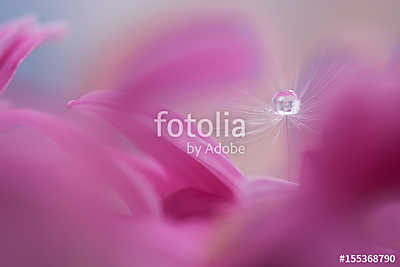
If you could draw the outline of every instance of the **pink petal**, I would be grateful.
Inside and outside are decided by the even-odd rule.
[[[113,72],[118,76],[113,78],[117,87],[131,92],[131,101],[138,103],[145,100],[154,99],[159,104],[178,99],[185,100],[188,95],[198,99],[204,99],[211,95],[230,93],[245,88],[255,88],[260,79],[263,72],[262,53],[263,48],[256,33],[249,22],[241,16],[219,14],[217,15],[198,15],[180,18],[174,23],[157,24],[157,29],[145,29],[146,40],[119,40],[118,44],[114,44],[111,48],[125,46],[117,51],[113,51],[111,58],[121,58],[121,62],[117,62],[117,70],[108,67],[102,75],[106,76]],[[126,36],[141,36],[136,32],[129,32]],[[107,66],[116,64],[107,62]],[[99,87],[104,88],[104,82]],[[103,61],[104,54],[100,55]]]
[[[157,137],[154,120],[155,114],[136,112],[136,114],[129,113],[123,105],[119,106],[113,99],[117,94],[104,92],[102,97],[100,92],[70,103],[70,106],[82,110],[96,113],[124,134],[134,144],[141,150],[158,161],[167,173],[163,175],[153,175],[149,178],[164,201],[166,210],[169,215],[179,217],[186,217],[182,214],[199,215],[206,211],[199,211],[199,205],[196,201],[208,206],[208,212],[224,203],[233,203],[237,197],[240,183],[243,182],[243,176],[226,155],[206,153],[204,152],[207,145],[216,143],[212,138],[192,137],[187,136],[184,129],[184,134],[178,138],[167,136]],[[201,147],[203,152],[197,157],[186,153],[186,146],[188,142]],[[180,116],[170,111],[166,118],[180,118]],[[178,203],[186,198],[188,205],[178,208]],[[205,200],[200,201],[195,197],[199,196]],[[214,203],[210,206],[207,202]],[[172,207],[177,207],[174,211]]]
[[[3,110],[0,115],[1,125],[1,129],[7,129],[22,124],[38,130],[55,142],[66,153],[75,159],[75,165],[70,166],[70,171],[75,171],[74,176],[90,178],[93,182],[97,181],[113,188],[130,209],[133,214],[152,214],[157,213],[158,207],[157,198],[151,193],[153,189],[146,187],[146,181],[136,178],[140,174],[130,172],[120,164],[117,160],[120,156],[118,151],[108,149],[99,144],[94,137],[90,137],[83,133],[78,129],[62,121],[47,115],[37,112],[26,110]]]
[[[0,234],[4,240],[0,244],[2,255],[0,263],[6,266],[39,266],[44,267],[61,266],[155,266],[193,266],[200,258],[199,249],[203,244],[205,229],[184,229],[169,225],[158,218],[159,199],[140,176],[157,173],[157,165],[149,159],[126,158],[126,153],[104,147],[99,138],[87,134],[72,124],[45,114],[28,110],[16,110],[5,106],[0,113],[0,171],[2,175],[0,181],[0,209],[2,216],[0,223]],[[123,204],[130,208],[125,212]]]
[[[16,72],[18,67],[23,61],[34,49],[45,41],[59,35],[63,32],[64,26],[60,25],[37,26],[35,19],[29,17],[4,25],[0,27],[0,92],[4,90],[10,82]]]
[[[382,73],[378,71],[363,71],[353,78],[348,80],[343,84],[342,91],[332,99],[329,111],[325,113],[321,124],[322,134],[313,150],[308,152],[302,174],[303,183],[326,194],[321,195],[328,201],[339,201],[347,206],[354,200],[355,205],[358,201],[380,198],[384,195],[388,198],[393,197],[400,189],[400,184],[397,178],[400,173],[400,169],[396,159],[400,156],[399,143],[400,129],[399,124],[394,123],[397,119],[397,107],[400,100],[400,84],[395,73]],[[341,196],[338,200],[337,195]]]

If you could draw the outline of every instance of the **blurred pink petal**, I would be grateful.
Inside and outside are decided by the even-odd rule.
[[[74,176],[77,177],[84,176],[88,179],[92,179],[92,182],[97,182],[108,185],[115,190],[134,214],[151,213],[157,212],[157,203],[151,199],[155,197],[147,193],[145,186],[146,181],[133,179],[131,173],[125,173],[118,162],[118,152],[104,147],[92,136],[88,136],[73,126],[69,125],[65,122],[48,115],[33,111],[25,110],[2,110],[0,117],[2,122],[0,129],[5,130],[21,125],[25,125],[38,130],[47,136],[61,148],[65,152],[74,158],[75,164],[68,171],[75,171]],[[61,171],[66,168],[60,168]],[[152,190],[148,187],[147,190]]]
[[[28,110],[18,110],[6,107],[0,111],[0,157],[2,178],[0,180],[0,208],[3,218],[0,223],[0,234],[3,238],[0,247],[2,254],[0,264],[6,266],[83,266],[194,266],[194,261],[200,258],[198,247],[202,245],[202,237],[198,234],[205,232],[201,229],[180,229],[168,225],[158,217],[159,199],[141,176],[146,174],[145,169],[158,166],[145,159],[141,161],[131,158],[135,168],[124,166],[125,157],[123,152],[117,151],[104,147],[96,136],[89,136],[71,123],[42,113]]]
[[[358,75],[364,79],[354,79],[349,81],[332,101],[331,109],[336,112],[328,112],[322,124],[323,132],[320,142],[313,151],[308,152],[306,157],[308,164],[304,167],[302,176],[304,180],[303,184],[311,187],[318,191],[325,192],[323,196],[328,200],[337,202],[360,201],[366,203],[383,197],[388,198],[394,197],[400,190],[400,183],[398,177],[400,173],[396,159],[400,156],[400,127],[397,121],[397,104],[400,99],[399,83],[396,74],[365,71]],[[335,197],[338,193],[341,196],[339,200]]]
[[[37,26],[35,18],[28,17],[0,26],[0,92],[4,90],[10,82],[18,67],[22,62],[34,49],[45,41],[51,38],[61,34],[64,28],[62,25],[55,24],[46,26]]]
[[[206,145],[216,143],[212,138],[190,137],[185,133],[177,139],[168,135],[158,137],[153,117],[145,113],[141,114],[138,110],[135,115],[124,109],[123,105],[118,106],[119,102],[113,101],[109,96],[114,97],[116,93],[103,92],[103,98],[100,93],[92,94],[70,103],[70,106],[82,110],[96,113],[124,134],[134,145],[161,164],[165,172],[161,175],[152,175],[146,178],[150,179],[156,190],[163,199],[164,203],[164,210],[168,216],[183,218],[195,216],[207,216],[215,213],[216,209],[222,204],[234,203],[237,198],[240,183],[244,181],[243,176],[226,155],[220,154],[204,153]],[[186,152],[187,141],[203,148],[203,152],[197,157]],[[180,118],[180,116],[170,111],[167,117]]]
[[[107,57],[107,51],[101,51],[102,62],[100,67],[96,64],[95,68],[103,68],[105,69],[94,75],[95,79],[103,82],[96,88],[105,89],[103,79],[112,73],[115,87],[129,91],[133,95],[129,98],[136,104],[141,105],[143,99],[147,102],[151,99],[160,105],[169,104],[171,100],[186,100],[187,95],[193,100],[205,99],[209,96],[223,95],[245,88],[255,88],[255,84],[260,81],[263,70],[263,49],[256,32],[252,28],[250,22],[239,15],[226,14],[208,15],[185,16],[180,18],[169,19],[168,23],[156,22],[153,28],[148,26],[144,29],[145,35],[142,41],[140,31],[128,32],[122,39],[114,43],[109,50],[113,53]],[[104,58],[111,58],[110,62],[104,63]],[[117,70],[112,69],[112,65],[117,65]],[[133,40],[129,36],[136,36]]]

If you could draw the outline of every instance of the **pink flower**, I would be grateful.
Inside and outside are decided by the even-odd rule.
[[[80,112],[72,115],[75,121],[26,109],[18,109],[0,102],[0,160],[1,164],[0,209],[3,218],[0,222],[0,235],[6,241],[0,242],[1,264],[7,266],[194,266],[337,266],[339,254],[387,254],[399,249],[398,238],[392,236],[393,221],[398,221],[399,168],[397,162],[400,152],[400,128],[397,122],[396,110],[400,99],[400,86],[396,64],[382,71],[354,62],[352,54],[334,53],[322,58],[315,79],[314,70],[305,68],[299,80],[300,93],[310,99],[320,96],[320,84],[334,62],[353,64],[356,68],[342,76],[339,82],[323,87],[336,91],[322,101],[321,120],[314,123],[322,133],[313,140],[301,139],[307,151],[302,157],[300,185],[265,176],[249,181],[226,154],[204,153],[206,145],[217,143],[212,137],[201,137],[194,126],[195,137],[188,135],[184,124],[181,136],[158,135],[154,119],[159,110],[167,110],[166,119],[183,119],[174,105],[180,97],[208,96],[233,92],[232,85],[258,83],[261,53],[257,48],[258,43],[245,24],[226,17],[200,17],[182,27],[177,25],[153,37],[147,48],[135,60],[132,69],[128,68],[116,90],[93,92],[69,103],[69,107]],[[0,36],[0,78],[2,90],[11,79],[19,63],[39,43],[60,32],[51,27],[37,27],[30,18],[2,26]],[[188,141],[204,149],[198,156],[185,152]],[[308,112],[313,113],[315,108],[309,107]]]

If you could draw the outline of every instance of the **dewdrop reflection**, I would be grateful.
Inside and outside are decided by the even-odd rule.
[[[291,89],[284,89],[279,91],[273,96],[272,101],[272,107],[274,112],[279,115],[293,115],[297,114],[300,110],[300,100],[297,95],[295,91]]]

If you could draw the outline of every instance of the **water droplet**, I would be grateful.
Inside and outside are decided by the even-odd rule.
[[[293,115],[297,114],[300,110],[300,100],[297,95],[295,91],[291,89],[284,89],[279,91],[274,95],[272,99],[272,103],[273,109],[276,114],[283,115]]]

